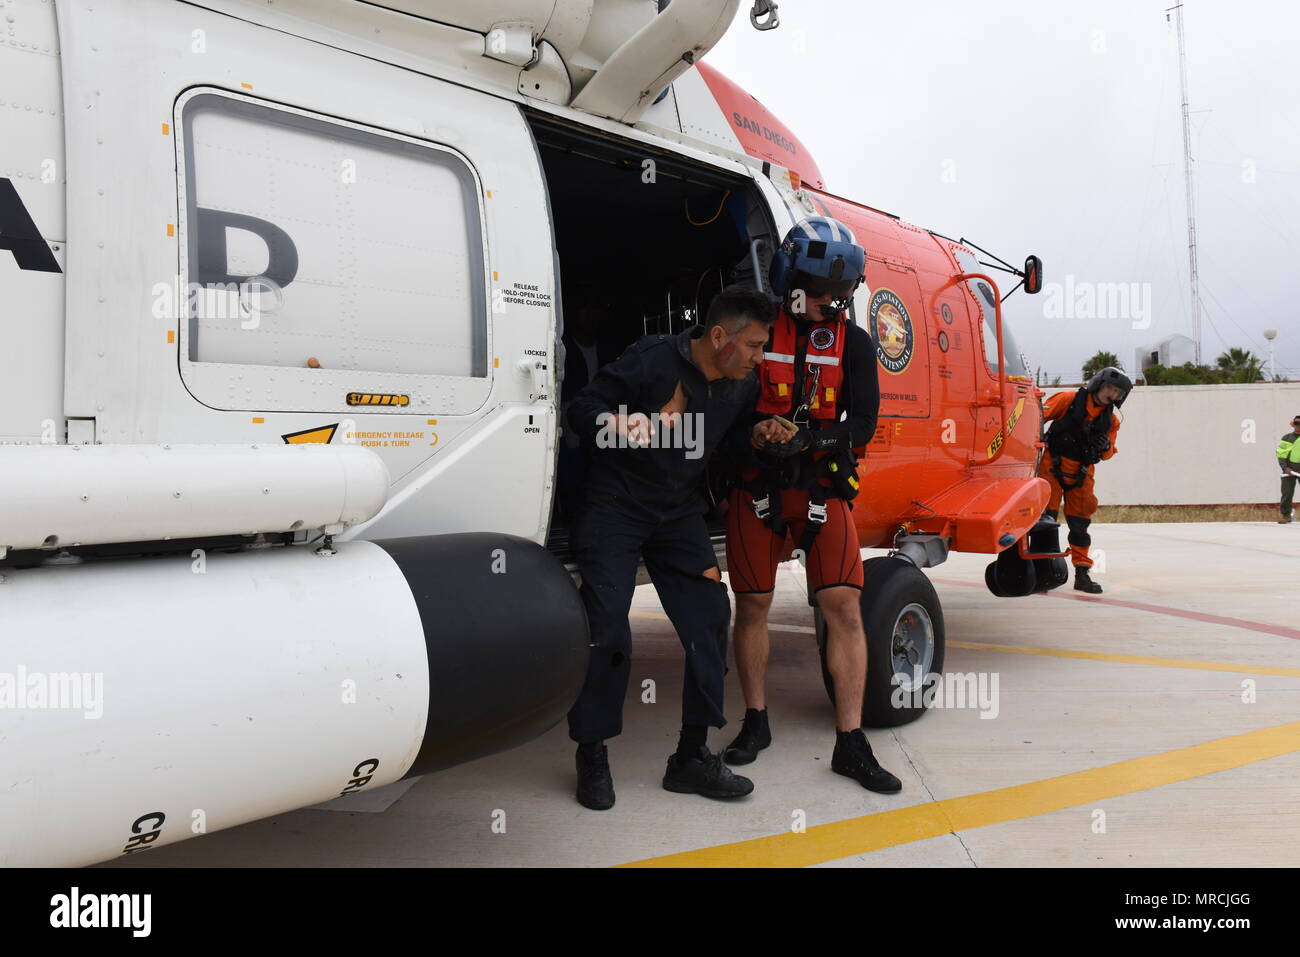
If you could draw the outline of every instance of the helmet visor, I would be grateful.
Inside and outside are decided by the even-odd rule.
[[[807,297],[816,299],[828,296],[835,300],[845,300],[851,296],[857,285],[857,279],[844,279],[834,280],[799,272],[794,278],[792,289],[802,290]]]

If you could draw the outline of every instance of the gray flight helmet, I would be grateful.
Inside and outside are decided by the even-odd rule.
[[[1116,407],[1120,407],[1127,398],[1133,387],[1132,382],[1123,371],[1115,367],[1106,367],[1095,373],[1086,384],[1087,391],[1096,397],[1103,385],[1113,385],[1121,389],[1121,395],[1112,403]]]

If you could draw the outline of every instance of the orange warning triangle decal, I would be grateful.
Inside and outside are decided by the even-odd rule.
[[[340,424],[336,423],[331,425],[305,430],[299,432],[282,435],[282,438],[286,444],[329,444]]]

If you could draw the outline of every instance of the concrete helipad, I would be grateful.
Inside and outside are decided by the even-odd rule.
[[[604,866],[636,862],[675,865],[972,866],[1300,866],[1300,584],[1300,523],[1097,525],[1093,539],[1105,562],[1095,577],[1107,590],[1097,599],[1064,589],[1049,596],[998,600],[982,586],[986,556],[957,555],[930,573],[944,605],[949,643],[945,671],[997,683],[996,707],[937,708],[910,726],[869,733],[879,759],[905,783],[901,795],[878,796],[831,772],[832,716],[822,685],[802,576],[796,565],[782,572],[775,609],[768,696],[775,744],[746,770],[757,788],[742,802],[722,803],[664,792],[659,784],[679,721],[680,648],[651,587],[639,588],[634,612],[635,653],[623,735],[609,745],[618,803],[610,812],[588,812],[573,801],[573,748],[562,725],[528,746],[422,779],[381,813],[307,809],[169,846],[119,863],[123,866]],[[715,750],[733,735],[744,708],[733,672],[728,683],[730,726],[709,738]]]

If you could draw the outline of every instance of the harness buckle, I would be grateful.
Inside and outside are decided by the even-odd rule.
[[[817,524],[824,524],[827,520],[828,516],[827,507],[824,503],[819,504],[810,501],[808,509],[808,521]]]
[[[770,512],[770,492],[761,499],[756,498],[752,499],[751,506],[757,518],[761,521],[766,521]]]
[[[796,426],[805,427],[810,426],[810,408],[812,401],[816,398],[820,381],[821,370],[820,366],[804,366],[810,374],[811,387],[805,390],[802,403],[795,409],[790,419]]]

